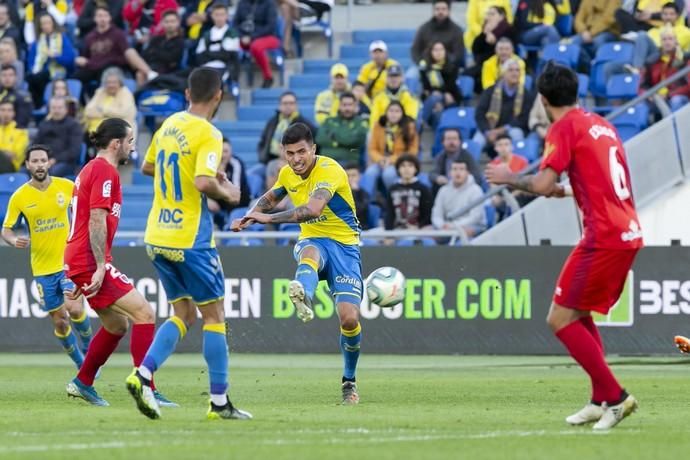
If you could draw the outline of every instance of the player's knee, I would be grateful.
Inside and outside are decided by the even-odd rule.
[[[135,324],[147,324],[155,322],[155,314],[149,303],[144,303],[134,316],[133,320]]]
[[[71,300],[67,300],[64,305],[66,310],[70,317],[75,318],[79,318],[82,316],[84,308],[82,303],[79,301]]]
[[[359,316],[357,310],[352,308],[342,310],[339,315],[340,319],[340,325],[342,329],[349,330],[354,330],[357,326],[359,322]]]

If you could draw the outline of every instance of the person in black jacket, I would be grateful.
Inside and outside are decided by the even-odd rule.
[[[266,50],[281,48],[281,40],[276,36],[277,26],[277,11],[274,0],[240,0],[235,13],[235,26],[239,32],[241,49],[248,50],[261,70],[264,79],[262,88],[270,88],[273,84],[272,71]]]
[[[59,177],[74,175],[79,165],[83,132],[81,125],[72,117],[68,115],[67,101],[63,98],[53,97],[49,103],[49,112],[46,118],[39,124],[37,133],[32,142],[49,146],[56,163],[50,169],[50,174]]]
[[[450,61],[444,44],[440,41],[432,44],[431,48],[425,53],[425,57],[419,62],[420,77],[423,85],[422,100],[424,101],[422,111],[422,119],[435,130],[439,122],[442,111],[446,108],[459,105],[462,98],[461,92],[457,85],[458,67],[454,62]]]
[[[431,224],[431,212],[433,204],[431,193],[428,187],[420,183],[417,177],[420,170],[419,160],[414,156],[405,154],[399,157],[395,165],[400,178],[398,183],[394,184],[389,190],[385,218],[385,230],[402,229],[421,229]]]
[[[455,128],[446,128],[442,134],[442,141],[443,149],[439,154],[434,157],[434,165],[432,171],[429,172],[429,176],[432,182],[434,196],[441,187],[449,182],[449,176],[452,162],[457,159],[461,160],[466,163],[470,173],[474,178],[477,184],[484,186],[485,182],[480,169],[472,154],[462,147],[462,138],[460,130]]]
[[[368,219],[368,210],[370,203],[370,197],[367,191],[360,187],[361,174],[358,163],[346,164],[343,168],[346,172],[348,177],[348,182],[350,186],[355,204],[356,216],[360,224],[361,230],[368,230],[370,227]],[[376,226],[377,226],[377,223],[372,223]]]
[[[483,147],[492,159],[497,155],[492,146],[499,134],[508,133],[514,142],[523,140],[528,128],[529,115],[534,99],[534,94],[526,91],[524,85],[520,84],[520,67],[517,61],[511,58],[504,62],[501,68],[501,77],[496,84],[485,90],[481,95],[476,109],[475,116],[477,127],[473,140]]]
[[[21,128],[27,128],[32,118],[33,104],[31,95],[25,91],[16,89],[17,76],[15,67],[10,64],[4,64],[0,69],[0,101],[9,101],[14,104],[17,126]]]
[[[77,27],[79,30],[79,36],[83,38],[96,27],[94,16],[97,7],[104,7],[110,12],[112,19],[112,24],[123,30],[125,29],[125,25],[122,12],[124,7],[125,1],[123,0],[86,0],[77,21]]]
[[[463,29],[450,18],[450,0],[433,0],[433,17],[426,22],[417,30],[411,49],[411,56],[414,63],[419,63],[424,57],[424,53],[436,42],[442,42],[448,54],[447,60],[453,62],[460,67],[464,66],[465,58],[465,48],[463,34]]]
[[[240,188],[240,200],[238,204],[231,205],[224,201],[218,201],[208,198],[208,209],[213,215],[214,222],[221,230],[225,227],[230,211],[238,207],[245,207],[249,205],[250,201],[250,191],[243,162],[238,158],[232,155],[232,145],[229,139],[223,137],[223,149],[220,163],[218,170],[226,173],[228,181]]]
[[[147,62],[152,71],[159,75],[169,74],[179,70],[182,58],[184,52],[185,42],[180,25],[180,18],[177,12],[173,10],[168,10],[162,15],[161,23],[165,34],[153,36],[149,41],[142,51],[141,55],[143,60]],[[139,86],[141,86],[147,82],[150,77],[139,70],[136,75]]]
[[[19,29],[14,22],[10,14],[11,10],[8,4],[0,2],[0,39],[5,38],[12,38],[14,41],[17,49],[20,50],[22,45],[22,37]]]
[[[299,114],[296,94],[291,91],[286,91],[280,96],[278,109],[276,115],[269,119],[265,126],[258,144],[258,157],[260,162],[266,164],[270,161],[280,157],[280,152],[282,136],[287,127],[294,123],[303,123],[307,125],[313,133],[317,133],[311,122]]]
[[[240,48],[237,31],[235,28],[228,23],[229,16],[227,7],[222,4],[214,4],[211,10],[211,16],[214,24],[212,28],[206,31],[198,43],[196,51],[196,65],[212,68],[219,72],[223,80],[227,80],[229,75],[234,82],[238,82],[239,76],[239,56],[238,52]]]
[[[560,34],[554,25],[556,17],[556,11],[554,7],[545,0],[520,0],[515,14],[514,25],[518,34],[520,42],[529,46],[544,46],[552,43],[556,43],[561,39]]]

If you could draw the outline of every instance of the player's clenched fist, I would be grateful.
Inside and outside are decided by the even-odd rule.
[[[28,247],[30,243],[30,239],[27,237],[21,236],[16,238],[14,242],[14,246],[17,248],[26,248]]]

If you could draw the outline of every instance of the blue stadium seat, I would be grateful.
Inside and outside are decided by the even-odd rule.
[[[13,192],[22,185],[28,181],[28,176],[23,173],[7,173],[3,174],[0,174],[0,192]]]
[[[257,89],[252,91],[252,104],[271,104],[277,107],[280,96],[287,90],[283,88],[272,88],[270,89]],[[324,85],[318,87],[314,87],[295,89],[290,90],[295,93],[299,104],[302,105],[306,103],[305,99],[315,99],[319,92],[320,92],[327,88],[330,82],[327,80]]]
[[[370,228],[374,228],[378,227],[381,218],[382,210],[380,206],[376,204],[370,204],[367,209],[367,223]]]
[[[154,189],[150,184],[146,185],[136,185],[124,185],[122,188],[123,200],[148,200],[149,206],[153,199]]]
[[[417,176],[418,181],[422,184],[431,189],[432,185],[428,173],[424,172],[420,172]]]
[[[476,142],[470,139],[463,141],[462,148],[468,151],[476,161],[479,161],[481,154],[481,149],[480,145]]]
[[[213,124],[223,133],[223,135],[231,140],[236,136],[254,136],[259,137],[263,131],[263,130],[267,121],[264,120],[260,121],[217,121]]]
[[[585,74],[578,73],[578,96],[581,98],[586,98],[587,94],[588,94],[589,82],[589,76]]]
[[[361,246],[380,246],[381,244],[380,240],[371,238],[363,238],[359,241],[361,242]]]
[[[263,240],[258,238],[224,238],[221,242],[223,246],[233,247],[244,246],[263,246]]]
[[[437,244],[433,238],[426,237],[424,238],[408,238],[398,239],[396,242],[396,246],[403,247],[408,247],[421,245],[422,246],[436,246]]]
[[[452,128],[458,128],[461,132],[463,139],[470,139],[476,130],[475,111],[475,107],[456,107],[447,109],[443,111],[441,117],[435,136],[435,141],[432,150],[432,155],[438,153],[442,148],[441,142],[443,129]]]
[[[487,228],[490,228],[494,226],[496,222],[496,211],[493,205],[487,203],[484,207],[486,216],[487,224]]]
[[[319,88],[326,89],[330,83],[330,74],[326,72],[322,73],[304,74],[296,74],[289,77],[289,88],[293,90],[298,90],[306,88]]]
[[[155,117],[167,117],[177,112],[185,109],[186,105],[185,97],[183,93],[173,92],[165,90],[148,90],[141,93],[137,99],[137,107],[140,115],[144,117],[145,124],[151,132],[155,132]]]
[[[265,105],[241,106],[237,108],[237,119],[240,121],[260,121],[265,124],[267,120],[275,115],[277,111],[277,100],[272,106]]]
[[[615,127],[622,142],[626,142],[634,137],[642,131],[638,128],[630,125],[618,125],[614,124]]]
[[[125,87],[127,87],[133,95],[135,93],[137,89],[137,85],[136,80],[129,78],[125,78],[123,82]]]
[[[332,17],[332,11],[328,11],[323,15],[321,21],[317,20],[315,16],[311,17],[303,17],[300,19],[299,26],[293,27],[293,31],[292,35],[297,51],[298,57],[303,57],[302,32],[321,31],[327,40],[328,56],[332,58],[333,52],[333,40]]]
[[[300,225],[296,223],[284,223],[280,224],[278,230],[288,232],[300,232]],[[286,246],[291,244],[293,242],[288,238],[282,238],[276,240],[277,245],[282,246]]]
[[[265,189],[265,182],[264,178],[256,174],[247,174],[247,180],[251,198],[256,198],[260,196],[264,193]]]
[[[364,44],[345,44],[340,46],[340,59],[359,59],[362,63],[369,59],[370,54],[369,51],[369,43]],[[389,57],[396,60],[409,58],[410,53],[410,43],[387,43]]]
[[[526,76],[525,74],[524,84],[525,90],[529,92],[530,91],[532,91],[534,82],[533,78],[531,75],[527,74]]]
[[[132,176],[132,184],[135,185],[147,185],[152,186],[153,182],[153,177],[145,175],[139,171],[138,170],[134,170]]]
[[[0,221],[4,221],[5,215],[7,211],[7,206],[12,193],[13,192],[5,191],[0,191]]]
[[[632,43],[624,42],[612,42],[601,45],[597,51],[595,58],[591,63],[590,82],[590,89],[594,96],[601,97],[606,97],[606,77],[604,73],[605,64],[610,62],[627,63],[632,62],[634,46]]]
[[[350,74],[354,76],[358,74],[360,67],[367,62],[367,59],[354,59],[351,58],[347,59],[340,59],[336,60],[330,59],[326,59],[304,60],[303,73],[307,74],[318,73],[328,73],[333,64],[340,62],[347,66],[350,71]],[[401,66],[405,69],[409,67],[412,63],[410,56],[405,58],[400,57],[396,59]]]
[[[514,153],[518,154],[524,157],[531,163],[536,160],[539,156],[540,152],[540,145],[539,140],[533,137],[528,137],[525,139],[514,143]]]
[[[368,193],[370,197],[374,197],[375,195],[376,185],[376,181],[374,180],[375,181],[370,180],[370,176],[365,175],[361,175],[359,186]]]
[[[568,37],[573,34],[573,30],[574,18],[572,14],[566,15],[558,15],[554,24],[557,30],[558,30],[562,37]]]
[[[645,103],[641,103],[628,109],[622,114],[610,120],[617,130],[620,137],[623,142],[627,141],[645,129],[648,125],[649,108]]]
[[[82,81],[75,79],[67,79],[66,81],[69,93],[73,97],[78,99],[81,93],[82,89]],[[52,93],[53,82],[51,81],[46,85],[43,98],[46,105],[49,100]]]
[[[456,81],[456,83],[460,90],[464,101],[471,100],[474,96],[474,90],[475,82],[474,78],[464,75],[460,75]]]
[[[574,44],[556,43],[546,45],[543,49],[539,65],[540,70],[547,61],[552,60],[568,66],[574,69],[577,65],[580,53],[580,47]]]
[[[122,208],[122,218],[148,218],[149,213],[152,205],[152,199],[140,198],[129,198],[126,200],[123,199]]]
[[[119,222],[118,226],[118,230],[123,231],[144,231],[146,227],[147,217],[136,217],[128,218],[123,215]]]
[[[356,44],[364,44],[368,45],[375,40],[382,40],[389,45],[396,43],[405,44],[409,47],[414,39],[416,33],[416,29],[376,29],[372,30],[355,30],[352,34],[352,42]]]
[[[615,74],[609,77],[606,83],[606,93],[605,97],[609,100],[614,99],[631,99],[636,97],[638,93],[640,82],[640,74],[625,74]]]

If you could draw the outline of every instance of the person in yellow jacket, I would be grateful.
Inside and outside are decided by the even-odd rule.
[[[357,80],[365,85],[366,95],[372,99],[386,88],[387,71],[391,66],[396,65],[400,66],[398,62],[388,57],[388,51],[386,43],[381,40],[376,40],[371,43],[369,48],[370,54],[372,60],[364,64],[360,69]]]
[[[575,17],[574,27],[577,34],[571,39],[571,43],[579,45],[593,60],[598,48],[605,43],[615,40],[619,31],[615,16],[615,12],[621,5],[621,0],[583,0],[579,8]]]
[[[29,142],[28,130],[17,128],[16,122],[14,121],[15,115],[14,105],[9,101],[2,101],[0,104],[0,151],[7,155],[11,160],[16,172],[24,162],[24,155]]]
[[[661,48],[661,38],[662,32],[668,27],[672,28],[679,45],[684,53],[690,53],[690,29],[686,25],[679,8],[674,2],[668,2],[663,7],[661,14],[661,18],[662,24],[649,30],[647,33],[648,36],[657,48]]]
[[[350,91],[350,85],[348,81],[349,72],[347,66],[341,63],[337,63],[332,66],[330,71],[331,79],[331,87],[319,93],[315,101],[314,112],[317,125],[321,125],[328,117],[334,117],[338,114],[338,110],[340,101],[340,95],[346,91]]]
[[[69,10],[69,3],[65,0],[41,0],[38,12],[34,10],[34,2],[28,2],[24,8],[24,39],[27,45],[31,45],[36,41],[38,27],[36,20],[43,12],[47,12],[55,21],[58,26],[63,26],[67,18],[67,14]]]
[[[650,30],[653,27],[658,27],[663,25],[663,21],[661,15],[663,6],[670,0],[638,0],[631,2],[624,2],[615,12],[615,19],[620,28],[620,33],[625,34],[631,32]]]
[[[485,16],[489,8],[493,6],[499,6],[504,8],[507,14],[506,17],[509,23],[513,23],[513,9],[511,4],[511,0],[469,0],[466,13],[466,30],[464,36],[464,43],[468,50],[471,50],[472,44],[477,36],[481,34]]]
[[[481,77],[482,89],[486,89],[494,85],[501,75],[501,66],[510,59],[517,61],[520,67],[520,84],[524,85],[526,70],[525,62],[518,56],[514,52],[514,47],[511,41],[506,37],[502,37],[496,44],[494,55],[483,63]]]
[[[398,65],[394,65],[388,69],[385,89],[374,98],[371,105],[370,126],[372,128],[386,111],[392,101],[399,101],[403,108],[406,115],[416,121],[419,110],[419,100],[403,84],[403,72],[402,67]]]

